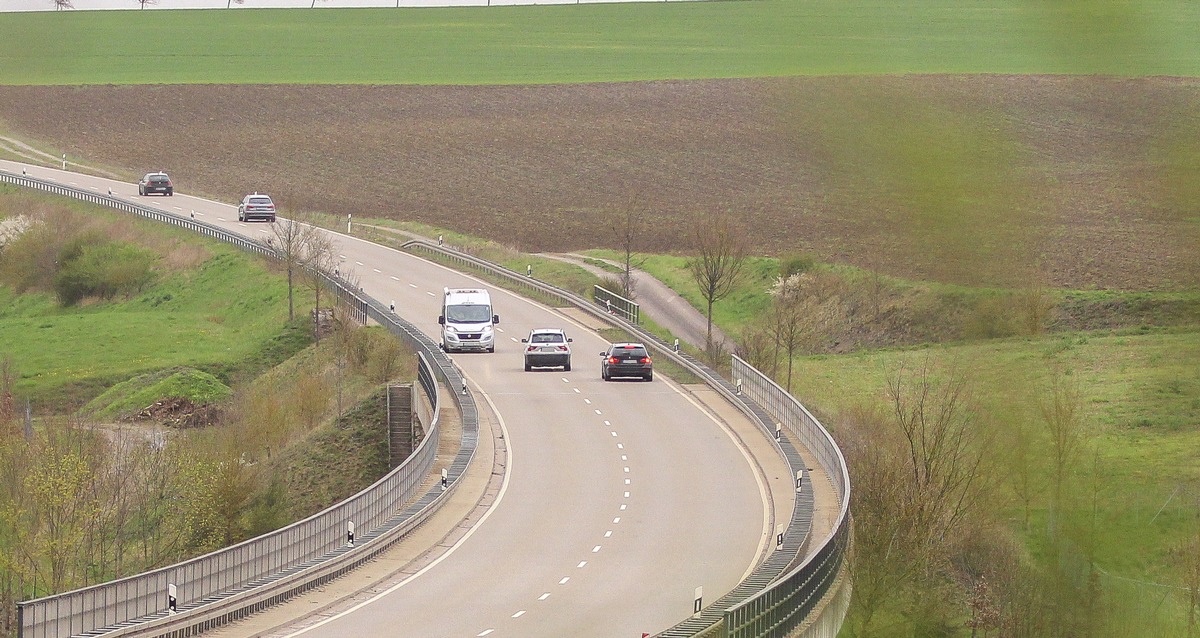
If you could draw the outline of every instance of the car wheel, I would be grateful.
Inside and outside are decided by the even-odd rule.
[[[493,346],[487,348],[487,352],[490,353],[494,353],[495,351],[495,347]]]
[[[144,191],[140,186],[138,192],[139,196],[143,196],[145,195]]]
[[[653,377],[653,373],[649,373],[644,376],[644,381],[648,382],[652,381]]]
[[[571,364],[569,360],[564,364],[564,372],[570,372],[571,370]]]
[[[168,191],[166,194],[167,196],[172,197],[173,195],[173,191]]]
[[[529,372],[532,370],[532,366],[527,359],[524,364],[524,371]]]
[[[609,381],[610,377],[606,370],[602,370],[602,380],[605,381]]]

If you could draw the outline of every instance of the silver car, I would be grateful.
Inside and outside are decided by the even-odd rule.
[[[238,208],[238,222],[248,222],[258,220],[270,222],[275,222],[276,216],[276,207],[270,196],[256,192],[244,197]]]
[[[565,372],[571,371],[571,351],[570,344],[573,340],[566,336],[564,330],[553,328],[539,328],[531,330],[527,338],[520,340],[526,345],[524,355],[524,371],[530,371],[536,367],[562,367]]]

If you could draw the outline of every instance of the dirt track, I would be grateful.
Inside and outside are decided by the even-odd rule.
[[[248,190],[269,191],[284,208],[415,220],[488,237],[530,251],[565,251],[612,245],[603,219],[606,212],[633,206],[649,221],[644,252],[685,251],[690,230],[703,215],[728,211],[745,220],[765,254],[799,251],[900,276],[968,283],[999,282],[1018,265],[1038,261],[1046,283],[1071,288],[1165,289],[1191,287],[1200,282],[1195,176],[1168,166],[1200,166],[1194,140],[1200,139],[1200,80],[1073,78],[1014,76],[915,76],[911,77],[680,81],[560,86],[439,87],[403,86],[189,86],[0,87],[0,123],[15,136],[136,175],[148,170],[168,169],[180,189],[235,201]]]

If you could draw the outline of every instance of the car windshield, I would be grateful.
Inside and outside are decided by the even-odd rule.
[[[564,340],[561,335],[554,333],[537,333],[532,336],[532,343],[560,343]]]
[[[491,323],[491,313],[490,306],[486,305],[451,305],[446,307],[446,318],[447,322],[458,323]]]

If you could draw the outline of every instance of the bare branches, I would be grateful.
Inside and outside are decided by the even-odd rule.
[[[691,231],[696,254],[688,263],[689,270],[707,304],[706,314],[707,320],[706,349],[712,351],[712,310],[714,304],[727,296],[735,287],[748,255],[748,243],[744,230],[733,216],[726,214],[701,220]]]
[[[610,212],[608,223],[610,235],[616,240],[622,255],[623,272],[618,276],[622,287],[621,295],[629,299],[635,299],[636,291],[636,281],[633,276],[633,271],[645,261],[636,257],[635,251],[644,233],[644,227],[645,223],[643,213],[636,210],[635,203],[632,198],[623,210]]]
[[[271,234],[267,241],[275,251],[286,271],[288,288],[289,320],[295,320],[294,297],[295,276],[304,268],[306,260],[315,246],[319,247],[321,231],[314,225],[295,219],[281,219],[271,224]]]

